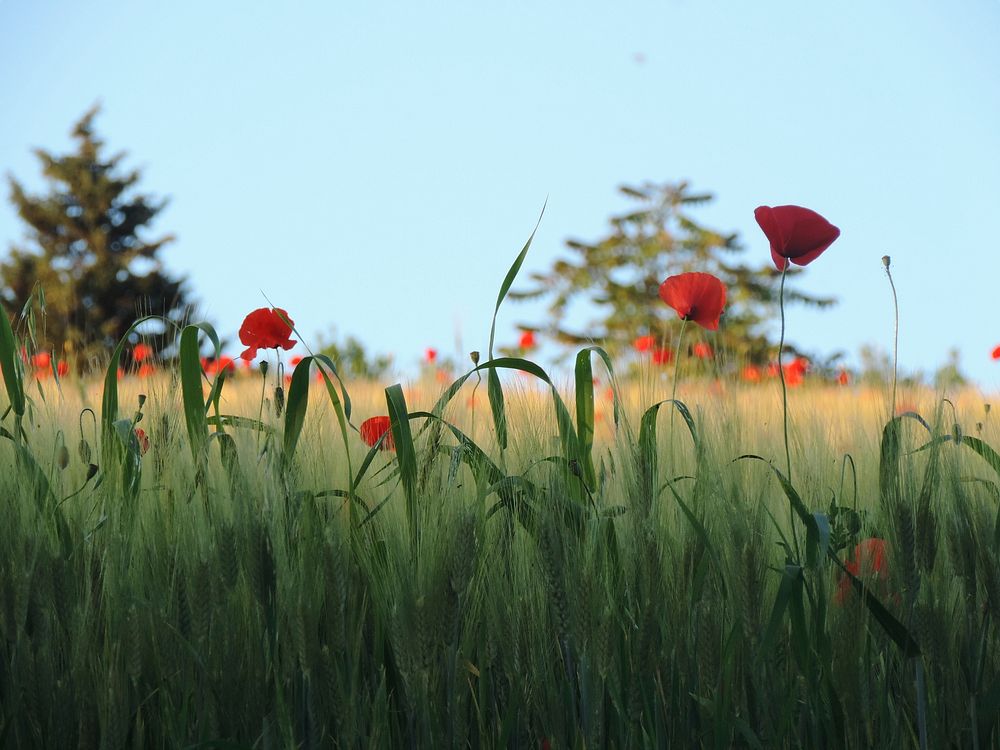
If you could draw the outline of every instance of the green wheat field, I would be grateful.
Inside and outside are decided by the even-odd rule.
[[[406,386],[342,382],[331,359],[306,357],[279,391],[277,375],[205,376],[198,355],[219,342],[210,326],[184,327],[178,360],[147,380],[115,376],[126,341],[110,354],[105,377],[34,380],[25,373],[18,336],[0,315],[0,356],[4,385],[0,487],[0,747],[321,748],[997,747],[1000,703],[1000,460],[998,423],[981,394],[806,384],[788,391],[789,464],[783,442],[781,391],[775,381],[752,385],[652,368],[620,379],[602,349],[583,349],[562,383],[526,358],[489,356],[449,385],[423,380]],[[392,430],[371,448],[358,434],[360,422],[387,414]]]

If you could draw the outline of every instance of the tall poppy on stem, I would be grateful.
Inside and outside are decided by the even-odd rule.
[[[659,295],[663,302],[676,311],[683,322],[680,331],[674,363],[674,374],[671,401],[675,403],[678,380],[678,368],[684,331],[689,320],[708,330],[717,330],[720,318],[726,302],[726,289],[721,280],[711,274],[696,272],[690,272],[669,277],[660,285]],[[671,453],[673,442],[673,408],[671,414]]]
[[[787,390],[784,370],[779,366],[782,360],[785,331],[784,296],[785,277],[791,263],[804,266],[810,263],[826,250],[840,235],[840,230],[815,211],[795,205],[759,206],[754,213],[756,221],[769,241],[772,258],[781,275],[779,291],[779,305],[781,317],[781,327],[778,356],[779,367],[778,372],[782,386],[783,427],[786,458],[787,478],[791,483],[791,466],[788,430]]]

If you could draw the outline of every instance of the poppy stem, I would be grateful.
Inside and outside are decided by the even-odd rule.
[[[898,369],[898,336],[899,326],[898,303],[897,295],[890,269],[891,256],[885,255],[882,260],[890,285],[894,304],[894,336],[893,359],[893,377],[892,386],[890,419],[894,418],[896,414],[897,379]]]
[[[670,463],[669,470],[673,472],[674,444],[674,417],[676,410],[676,398],[679,375],[679,367],[683,337],[688,321],[687,317],[683,318],[674,358],[674,368],[671,398],[669,441],[670,446],[669,463]]]
[[[781,325],[778,356],[778,371],[782,392],[783,418],[783,431],[788,483],[792,483],[791,465],[788,432],[788,419],[787,390],[782,360],[785,334],[784,289],[786,275],[790,261],[786,258],[783,265],[779,291],[779,301]]]

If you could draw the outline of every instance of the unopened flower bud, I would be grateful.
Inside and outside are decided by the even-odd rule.
[[[88,481],[96,475],[98,471],[98,466],[94,463],[89,464],[86,479]]]
[[[884,267],[888,269],[890,267],[891,259],[889,255],[883,255],[881,260],[884,266]]]
[[[60,470],[66,469],[69,463],[70,459],[68,448],[64,444],[61,445],[57,454],[57,464]]]
[[[91,449],[89,444],[85,439],[81,439],[78,448],[78,453],[82,462],[85,463],[90,463],[92,455]]]
[[[142,409],[147,399],[146,394],[139,393],[138,398],[138,405],[139,409]]]
[[[472,351],[469,355],[472,362],[473,362],[474,366],[478,366],[480,358],[480,354],[479,351]]]

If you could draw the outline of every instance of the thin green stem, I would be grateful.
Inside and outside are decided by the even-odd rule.
[[[688,320],[684,317],[682,324],[675,352],[672,390],[671,394],[670,415],[669,443],[670,447],[669,452],[669,471],[673,471],[674,445],[674,417],[676,410],[676,396],[679,377],[679,367],[683,337],[687,324]]]
[[[893,374],[891,400],[891,410],[889,418],[892,419],[896,414],[897,379],[898,373],[898,341],[899,323],[898,300],[896,291],[890,269],[890,256],[886,255],[882,259],[886,274],[889,281],[893,299],[894,307],[894,335],[893,358]]]
[[[778,355],[778,370],[782,393],[783,419],[783,430],[787,476],[789,482],[791,484],[792,478],[788,428],[787,390],[782,359],[785,334],[784,287],[789,261],[785,259],[781,277],[779,292],[779,301],[781,326]]]

